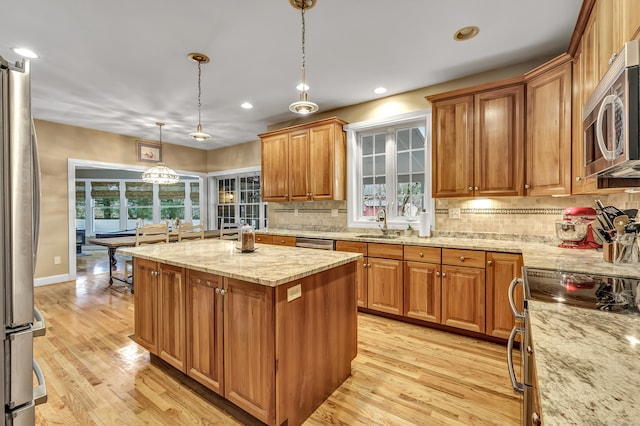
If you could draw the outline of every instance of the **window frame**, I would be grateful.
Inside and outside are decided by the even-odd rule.
[[[397,149],[394,132],[404,125],[421,124],[425,125],[425,147],[424,170],[425,180],[423,184],[424,194],[424,208],[431,213],[429,217],[433,228],[434,224],[434,200],[432,196],[432,148],[431,108],[388,117],[349,124],[343,127],[347,135],[347,228],[378,228],[379,224],[374,217],[360,216],[362,196],[362,152],[359,140],[359,136],[385,132],[387,136],[385,151],[385,170],[388,206],[387,212],[388,216],[387,223],[389,229],[405,230],[410,223],[414,229],[418,227],[418,217],[411,219],[395,215],[397,192],[397,171],[396,167],[397,155]]]

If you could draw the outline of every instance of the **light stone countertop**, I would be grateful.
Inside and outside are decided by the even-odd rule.
[[[157,244],[127,248],[119,248],[118,252],[140,258],[157,261],[168,264],[260,284],[273,287],[345,264],[357,260],[361,255],[357,253],[352,253],[256,244],[256,251],[251,253],[242,253],[235,248],[236,241],[212,239],[166,244]]]
[[[620,426],[640,424],[640,335],[640,317],[586,309],[551,303],[528,301],[531,323],[531,328],[543,423],[546,426],[583,425],[610,425]]]

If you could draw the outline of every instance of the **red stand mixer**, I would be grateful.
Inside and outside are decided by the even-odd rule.
[[[568,207],[563,212],[563,220],[556,222],[556,234],[562,241],[558,247],[580,249],[599,248],[603,246],[595,239],[591,223],[596,219],[597,213],[595,209],[588,207]]]

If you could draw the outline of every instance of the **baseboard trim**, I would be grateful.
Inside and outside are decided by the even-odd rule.
[[[57,275],[37,278],[34,279],[34,287],[36,287],[54,284],[70,281],[75,280],[68,274]]]

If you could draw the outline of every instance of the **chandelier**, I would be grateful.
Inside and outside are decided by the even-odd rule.
[[[178,174],[173,170],[165,165],[165,164],[161,162],[156,165],[148,169],[142,173],[142,180],[145,182],[163,185],[176,183],[180,180]],[[156,122],[155,124],[159,126],[160,135],[159,140],[162,145],[162,127],[166,124],[162,122]]]
[[[197,141],[204,141],[209,139],[212,137],[210,135],[202,131],[201,118],[201,65],[209,62],[210,61],[209,57],[203,54],[199,53],[188,53],[188,58],[198,64],[198,82],[197,86],[198,90],[198,123],[196,132],[190,133],[189,137],[191,137]]]
[[[291,5],[296,9],[301,10],[302,30],[302,81],[298,88],[301,91],[300,96],[300,100],[291,104],[289,108],[292,112],[303,115],[314,113],[319,109],[318,105],[312,102],[308,101],[308,96],[307,91],[309,87],[306,83],[306,69],[305,46],[305,10],[312,8],[315,4],[317,0],[289,0]]]

